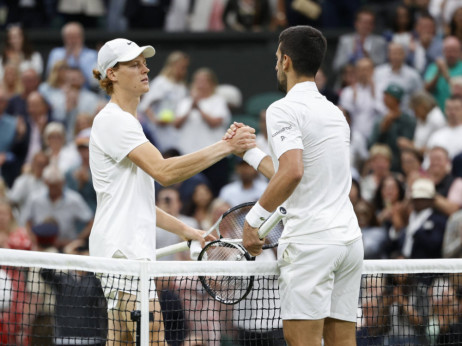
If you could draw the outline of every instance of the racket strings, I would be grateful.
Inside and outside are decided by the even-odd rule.
[[[201,278],[201,282],[210,290],[215,298],[220,301],[227,304],[232,304],[242,299],[248,292],[253,282],[253,277],[245,276],[206,276]],[[245,251],[238,245],[222,242],[218,242],[207,245],[202,254],[202,260],[211,261],[246,261]]]
[[[243,239],[243,229],[246,215],[250,210],[254,203],[243,206],[230,211],[228,214],[224,215],[222,220],[219,225],[218,228],[221,238],[234,239]],[[275,226],[271,230],[265,238],[266,242],[264,248],[269,248],[277,246],[278,242],[283,230],[283,222],[281,221]]]

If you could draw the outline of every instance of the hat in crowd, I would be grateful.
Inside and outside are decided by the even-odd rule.
[[[427,178],[418,178],[420,179],[416,179],[412,185],[411,192],[411,197],[414,199],[433,199],[435,196],[435,186],[432,180],[431,180]]]
[[[402,98],[404,94],[404,90],[399,85],[395,84],[390,84],[385,90],[384,92],[392,96],[396,99],[400,101]]]
[[[59,229],[57,224],[53,222],[46,222],[32,226],[32,232],[36,235],[38,243],[42,246],[52,246],[54,243],[59,233]]]
[[[87,147],[89,147],[89,143],[90,139],[91,128],[87,128],[82,130],[77,134],[75,141],[76,146],[78,147],[82,146]]]
[[[145,46],[139,47],[135,42],[125,39],[119,38],[107,42],[102,46],[98,53],[97,64],[98,62],[98,70],[101,74],[101,79],[105,79],[107,69],[113,67],[119,62],[126,62],[134,59],[142,54],[146,59],[155,55],[155,49],[151,46]]]

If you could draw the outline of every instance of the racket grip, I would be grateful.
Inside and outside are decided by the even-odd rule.
[[[258,231],[259,238],[262,239],[280,222],[282,218],[286,216],[287,212],[285,208],[281,206],[279,206],[273,214],[263,223]]]
[[[190,255],[191,259],[197,261],[202,249],[200,242],[196,240],[192,240],[190,244]]]
[[[156,250],[156,259],[164,257],[173,254],[184,251],[189,249],[189,246],[187,241],[186,241],[166,247],[159,249]]]

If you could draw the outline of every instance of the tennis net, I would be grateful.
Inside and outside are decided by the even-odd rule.
[[[147,345],[158,339],[165,340],[153,344],[186,346],[213,345],[233,346],[242,345],[284,345],[277,281],[278,271],[275,261],[236,262],[232,264],[219,262],[153,262],[110,259],[27,251],[0,249],[0,344],[23,345],[93,345],[134,344]],[[462,260],[442,260],[395,260],[365,261],[360,296],[358,303],[357,345],[462,345],[462,310],[461,306],[462,282]],[[213,299],[202,286],[198,277],[205,276],[254,276],[253,288],[247,297],[235,305],[227,305]],[[148,301],[157,294],[160,308],[153,310]],[[126,292],[116,296],[117,289]]]

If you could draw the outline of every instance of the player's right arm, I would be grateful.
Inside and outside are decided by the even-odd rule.
[[[183,181],[191,177],[205,169],[232,153],[237,154],[242,153],[249,149],[255,147],[255,129],[248,127],[244,127],[239,129],[234,137],[228,140],[222,140],[198,151],[187,155],[164,159],[159,151],[155,146],[148,142],[143,143],[131,151],[128,155],[129,159],[151,176],[162,185],[166,186]]]

